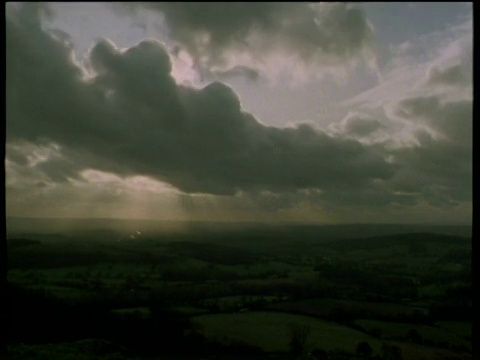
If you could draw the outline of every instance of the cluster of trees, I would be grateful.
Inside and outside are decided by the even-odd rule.
[[[330,262],[317,263],[314,269],[319,272],[320,278],[329,280],[338,284],[348,284],[357,286],[359,296],[366,293],[375,294],[379,294],[384,298],[399,299],[403,298],[416,299],[418,296],[417,286],[414,280],[411,276],[407,276],[398,270],[390,269],[380,271],[374,267],[370,267],[354,262]]]

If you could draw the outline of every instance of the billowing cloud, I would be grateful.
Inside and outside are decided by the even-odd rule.
[[[395,155],[395,162],[399,164],[399,170],[391,180],[392,186],[400,192],[415,193],[429,203],[435,206],[455,205],[461,202],[468,202],[472,195],[472,163],[471,150],[466,150],[447,142],[432,139],[430,134],[420,131],[418,134],[419,146],[403,149]]]
[[[442,68],[437,66],[431,68],[427,75],[428,83],[435,85],[443,85],[450,86],[465,85],[470,83],[472,78],[472,74],[468,74],[460,63],[455,65],[447,66]]]
[[[369,115],[356,112],[350,112],[345,118],[340,121],[336,122],[330,124],[329,129],[331,131],[334,133],[353,138],[360,139],[370,139],[380,131],[386,127],[382,122],[375,118]]]
[[[241,77],[245,77],[250,80],[253,81],[258,80],[260,76],[259,72],[251,68],[249,68],[245,66],[234,66],[233,68],[223,71],[215,71],[213,72],[215,76],[221,79],[224,78]]]
[[[365,112],[383,113],[382,125],[388,122],[388,126],[395,125],[397,131],[389,133],[390,160],[396,167],[395,175],[388,181],[389,192],[408,196],[416,204],[421,202],[434,206],[451,207],[470,202],[472,195],[473,95],[472,78],[473,61],[472,54],[472,19],[467,17],[460,25],[451,26],[411,41],[402,43],[392,49],[392,59],[386,64],[383,82],[378,86],[346,102],[346,106],[362,104]],[[347,119],[334,125],[348,133],[346,123]]]
[[[200,89],[178,83],[172,75],[175,70],[165,45],[150,38],[123,50],[107,39],[97,40],[88,55],[88,70],[79,66],[66,34],[44,30],[37,12],[40,8],[33,4],[24,4],[6,13],[7,112],[7,205],[19,211],[30,203],[35,203],[31,211],[51,207],[59,210],[75,197],[84,196],[85,207],[92,198],[110,205],[99,216],[132,200],[141,208],[137,214],[158,211],[162,185],[174,196],[165,201],[192,211],[192,203],[203,209],[220,205],[246,217],[255,209],[266,214],[306,216],[311,210],[341,214],[349,207],[367,212],[388,207],[460,207],[471,202],[471,154],[472,100],[467,96],[451,96],[470,86],[466,62],[457,62],[465,52],[455,52],[442,63],[427,62],[418,73],[424,75],[414,93],[404,92],[380,103],[381,116],[372,115],[365,109],[353,111],[326,131],[304,123],[282,128],[265,125],[243,110],[240,98],[230,87],[220,82],[214,82]],[[346,4],[326,4],[334,20],[326,17],[322,26],[316,20],[326,8],[303,4],[289,16],[290,4],[257,4],[251,11],[238,3],[238,18],[230,30],[227,12],[224,22],[205,28],[202,19],[179,4],[155,5],[172,18],[166,20],[180,43],[199,60],[203,51],[212,56],[205,60],[211,70],[229,76],[244,73],[257,74],[241,64],[221,68],[222,59],[233,49],[242,48],[240,38],[250,39],[249,34],[268,34],[276,29],[271,46],[294,50],[305,60],[346,59],[361,51],[370,35],[360,29],[368,25],[357,8]],[[195,36],[203,31],[212,39],[197,50]],[[309,13],[317,31],[325,31],[324,38],[317,39],[310,22],[300,22]],[[413,141],[406,145],[398,140],[397,129],[405,130]],[[148,201],[141,200],[132,184],[136,184],[150,195]],[[205,11],[214,18],[216,5],[207,5]],[[182,23],[194,31],[190,35],[177,25]],[[357,33],[341,33],[342,25]],[[350,217],[355,220],[355,210],[350,210]],[[221,214],[222,210],[218,208],[210,214]],[[254,45],[263,43],[254,37]],[[62,196],[58,204],[53,200]]]
[[[126,175],[138,174],[148,175],[173,185],[186,192],[203,192],[217,194],[233,194],[240,190],[275,189],[279,191],[312,187],[325,189],[340,186],[357,186],[378,178],[387,178],[392,175],[392,170],[379,149],[366,146],[354,140],[330,136],[305,125],[294,128],[276,128],[263,126],[252,116],[242,111],[240,101],[232,89],[217,81],[201,89],[177,85],[171,74],[170,58],[162,44],[150,39],[125,50],[119,50],[108,40],[100,40],[91,50],[90,61],[95,77],[86,80],[81,70],[73,61],[72,54],[56,37],[39,29],[39,22],[24,22],[22,16],[9,16],[7,20],[7,70],[8,74],[7,115],[8,141],[21,140],[37,141],[43,138],[55,142],[64,151],[75,157],[78,171],[91,167]],[[59,169],[58,164],[44,163],[44,171],[55,178],[65,177],[68,173],[53,171]]]
[[[472,123],[473,109],[471,100],[448,101],[442,100],[441,96],[419,96],[404,99],[394,105],[392,113],[396,116],[407,121],[412,122],[417,125],[423,125],[443,137],[460,144],[471,144],[472,136]]]
[[[163,2],[156,3],[141,2],[134,4],[120,5],[124,10],[133,11],[140,8],[157,11],[161,16],[169,31],[169,36],[192,56],[197,70],[205,74],[220,71],[228,71],[238,66],[268,72],[268,63],[279,62],[272,59],[277,55],[288,55],[290,67],[296,63],[312,64],[319,68],[343,66],[360,57],[372,56],[373,32],[360,6],[350,3],[278,3],[260,2],[256,3],[226,2],[177,3]]]
[[[473,108],[471,100],[453,101],[442,100],[440,96],[430,96],[426,97],[414,97],[405,99],[396,104],[393,111],[396,116],[415,125],[414,136],[416,140],[416,145],[398,150],[395,155],[395,162],[401,165],[392,180],[392,184],[400,190],[413,191],[418,191],[424,195],[428,202],[434,205],[450,205],[460,201],[468,201],[472,195],[472,126]]]

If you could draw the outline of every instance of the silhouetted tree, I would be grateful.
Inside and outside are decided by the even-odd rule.
[[[374,327],[370,330],[370,334],[375,337],[378,338],[380,338],[382,335],[382,331],[381,329],[377,327]]]
[[[290,349],[293,356],[302,358],[305,354],[305,348],[308,337],[312,329],[308,326],[302,325],[290,325]]]
[[[351,354],[347,353],[345,350],[335,349],[337,350],[330,351],[328,354],[328,359],[331,360],[351,360]]]
[[[385,360],[403,360],[402,354],[401,353],[401,349],[397,346],[393,345],[389,345],[384,343],[382,346],[382,359]]]
[[[406,334],[406,338],[410,341],[416,344],[421,344],[423,340],[423,339],[419,332],[415,329],[410,329]]]
[[[317,360],[326,360],[330,357],[328,357],[328,353],[324,350],[319,348],[315,348],[311,353],[313,357]]]
[[[356,354],[361,357],[369,357],[372,355],[373,351],[372,347],[365,341],[359,342],[356,348]]]

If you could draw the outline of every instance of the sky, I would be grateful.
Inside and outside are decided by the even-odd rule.
[[[14,217],[69,218],[120,218],[157,220],[293,222],[328,224],[355,223],[403,223],[470,224],[472,220],[473,3],[446,2],[356,3],[170,3],[6,3],[6,215]]]

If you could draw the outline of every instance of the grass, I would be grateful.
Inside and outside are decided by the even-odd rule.
[[[439,343],[443,342],[455,346],[463,346],[471,350],[471,343],[447,330],[437,327],[423,325],[398,323],[370,320],[357,320],[355,323],[368,331],[372,329],[376,328],[381,330],[381,336],[384,338],[397,339],[401,339],[405,338],[408,331],[412,329],[416,329],[423,339],[435,343]]]
[[[444,360],[448,359],[461,360],[471,360],[472,358],[471,354],[464,353],[460,354],[447,349],[440,349],[432,347],[397,341],[385,341],[386,344],[398,346],[401,350],[402,358],[404,360]]]
[[[329,351],[341,349],[353,354],[359,342],[364,341],[368,342],[376,354],[380,354],[383,343],[400,347],[403,360],[437,360],[450,358],[460,360],[471,359],[471,354],[454,352],[448,349],[442,349],[395,340],[379,340],[359,331],[337,324],[301,315],[272,312],[250,312],[230,314],[215,314],[196,316],[191,318],[208,338],[214,339],[227,343],[234,341],[240,341],[263,349],[270,352],[285,352],[289,350],[289,342],[292,328],[296,326],[308,327],[310,331],[307,340],[306,350],[311,351],[315,348],[320,348]],[[438,336],[439,329],[433,328],[429,329],[416,329],[426,334],[430,333]],[[408,325],[407,331],[413,325]]]
[[[111,313],[114,314],[122,316],[134,316],[140,318],[149,318],[151,315],[151,310],[147,307],[138,307],[134,308],[125,308],[112,310]]]
[[[325,350],[344,349],[353,353],[358,343],[362,341],[368,341],[375,350],[379,351],[381,343],[371,336],[344,326],[301,315],[272,312],[263,312],[259,311],[229,314],[222,314],[204,315],[193,317],[193,321],[201,326],[205,336],[226,342],[234,340],[243,342],[260,347],[266,351],[289,351],[290,333],[292,326],[300,325],[310,328],[310,333],[308,338],[307,347],[310,351],[317,346]]]
[[[183,315],[192,316],[199,315],[203,314],[208,313],[208,310],[196,307],[190,306],[176,306],[178,307],[174,307],[171,309]]]
[[[331,299],[307,299],[292,303],[278,304],[273,305],[275,309],[304,313],[323,317],[327,317],[333,310],[340,309],[344,311],[359,314],[376,314],[384,316],[395,316],[399,314],[410,314],[417,310],[424,314],[427,310],[421,307],[413,307],[406,305],[391,303],[379,303],[358,301]]]
[[[451,332],[459,336],[464,338],[473,336],[472,335],[472,323],[468,322],[443,321],[435,323],[435,325],[441,328]]]
[[[8,346],[9,355],[11,360],[33,359],[40,360],[89,360],[93,359],[98,360],[112,360],[135,359],[125,353],[125,349],[120,346],[100,340],[92,339],[87,339],[68,343],[46,344],[17,344]]]
[[[233,295],[214,298],[205,299],[204,303],[208,306],[215,304],[218,306],[220,311],[228,312],[237,311],[244,307],[248,308],[253,303],[261,302],[264,303],[271,303],[277,300],[277,296],[271,296],[251,295],[247,294],[245,295]]]

